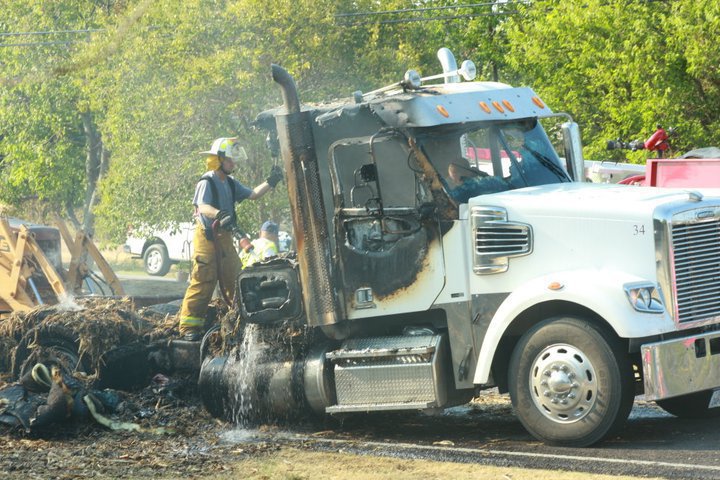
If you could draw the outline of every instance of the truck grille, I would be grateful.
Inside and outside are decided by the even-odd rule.
[[[720,219],[712,219],[709,221],[672,224],[673,262],[673,268],[678,322],[685,323],[711,319],[720,316]]]
[[[489,255],[510,256],[529,253],[530,247],[530,229],[525,225],[509,223],[505,224],[481,226],[475,229],[475,250],[477,255]]]
[[[506,210],[502,208],[488,207],[473,207],[471,211],[471,223],[474,253],[473,257],[473,273],[480,275],[500,273],[507,271],[509,267],[509,258],[527,255],[532,252],[532,230],[530,225],[508,221]]]

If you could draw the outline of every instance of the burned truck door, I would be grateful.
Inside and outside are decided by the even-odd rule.
[[[445,276],[439,225],[435,216],[427,214],[427,205],[431,198],[421,183],[417,181],[406,137],[390,129],[368,137],[347,138],[336,141],[330,146],[328,161],[332,180],[334,209],[335,249],[334,256],[342,282],[348,320],[352,319],[427,310],[443,288]]]

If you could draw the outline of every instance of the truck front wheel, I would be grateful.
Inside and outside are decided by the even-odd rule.
[[[634,395],[632,367],[618,337],[580,318],[558,316],[539,323],[523,335],[512,354],[509,371],[509,388],[513,407],[522,424],[532,435],[548,444],[562,446],[585,447],[601,441],[623,425],[631,411]]]
[[[157,276],[163,276],[167,274],[171,266],[171,262],[168,255],[167,249],[164,244],[157,243],[149,246],[145,252],[144,259],[145,270],[148,275]]]

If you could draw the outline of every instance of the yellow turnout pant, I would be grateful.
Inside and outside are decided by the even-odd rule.
[[[216,285],[219,279],[227,297],[233,300],[236,280],[241,267],[239,257],[234,247],[231,233],[223,230],[219,231],[214,241],[208,240],[202,225],[198,224],[195,229],[193,241],[193,263],[190,282],[184,297],[180,313],[180,331],[184,332],[190,329],[201,328],[205,327],[205,316]],[[220,253],[220,278],[218,274],[218,262],[216,258],[216,247]]]

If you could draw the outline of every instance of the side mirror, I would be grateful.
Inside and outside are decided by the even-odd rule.
[[[582,151],[582,146],[579,127],[577,123],[570,121],[562,124],[561,129],[563,137],[564,153],[567,163],[566,168],[575,182],[585,182],[585,176],[584,161]]]

